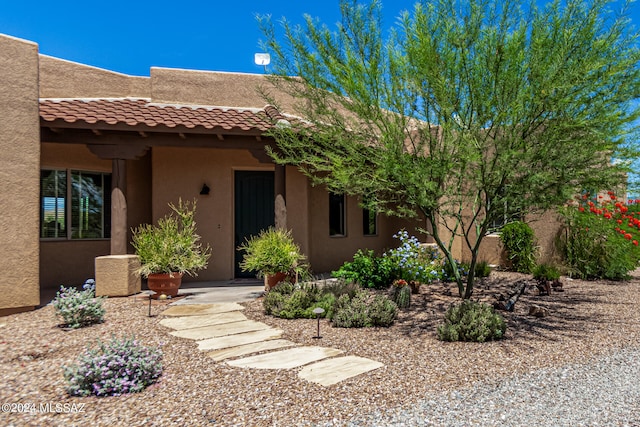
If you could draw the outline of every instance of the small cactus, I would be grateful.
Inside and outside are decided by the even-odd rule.
[[[403,286],[392,286],[392,299],[400,309],[405,309],[410,307],[411,301],[411,290],[410,286],[407,285]]]

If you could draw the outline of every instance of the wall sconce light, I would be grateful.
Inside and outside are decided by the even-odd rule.
[[[210,189],[207,185],[208,184],[204,183],[201,190],[200,191],[200,195],[209,195]]]

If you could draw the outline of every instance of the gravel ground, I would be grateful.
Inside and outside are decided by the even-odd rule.
[[[434,425],[640,425],[638,385],[640,329],[640,280],[636,277],[630,282],[600,282],[564,281],[565,292],[539,297],[534,289],[522,296],[513,313],[505,313],[509,329],[504,340],[485,344],[438,342],[434,332],[448,306],[457,300],[452,286],[436,284],[423,288],[420,295],[413,295],[411,309],[401,314],[394,327],[353,330],[334,328],[322,321],[322,341],[314,340],[316,320],[280,320],[263,314],[260,299],[246,304],[246,316],[284,330],[284,338],[303,344],[340,348],[347,354],[366,357],[383,362],[385,367],[326,388],[297,378],[298,369],[282,371],[242,369],[211,361],[192,341],[167,335],[168,330],[159,324],[165,305],[153,306],[154,317],[147,317],[147,302],[132,298],[107,299],[105,323],[71,331],[60,328],[51,305],[35,311],[0,318],[0,368],[0,403],[13,405],[13,409],[35,406],[33,413],[0,412],[0,426],[142,426],[181,426]],[[159,382],[141,393],[105,398],[74,398],[67,396],[61,366],[73,362],[87,344],[113,336],[134,335],[145,344],[162,346],[165,370]],[[525,276],[494,272],[474,293],[482,300],[491,301],[495,294]],[[549,309],[550,315],[544,318],[529,317],[527,312],[532,303]]]
[[[436,394],[427,399],[422,399],[409,407],[384,414],[377,412],[360,417],[358,421],[350,422],[350,426],[555,426],[640,426],[640,348],[627,348],[582,364],[572,364],[559,368],[546,368],[524,375],[519,375],[504,379],[500,382],[479,382],[469,389]]]

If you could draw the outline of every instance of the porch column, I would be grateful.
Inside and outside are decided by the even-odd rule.
[[[279,229],[287,229],[286,191],[286,166],[282,165],[276,165],[274,174],[275,200],[275,226]]]
[[[127,254],[127,213],[126,190],[126,161],[123,159],[112,159],[112,179],[111,202],[111,232],[110,251],[111,255],[123,255]]]

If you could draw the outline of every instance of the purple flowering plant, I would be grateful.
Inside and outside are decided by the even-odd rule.
[[[160,349],[143,345],[133,337],[118,339],[114,337],[107,343],[98,340],[97,348],[87,347],[74,364],[64,366],[64,376],[67,382],[67,392],[72,396],[115,396],[123,394],[140,392],[150,385],[157,381],[162,373],[162,353]]]
[[[65,326],[73,329],[78,328],[92,324],[103,322],[105,310],[102,304],[104,297],[95,298],[95,281],[90,279],[85,282],[82,291],[72,287],[61,287],[52,303],[56,314],[62,318]]]

